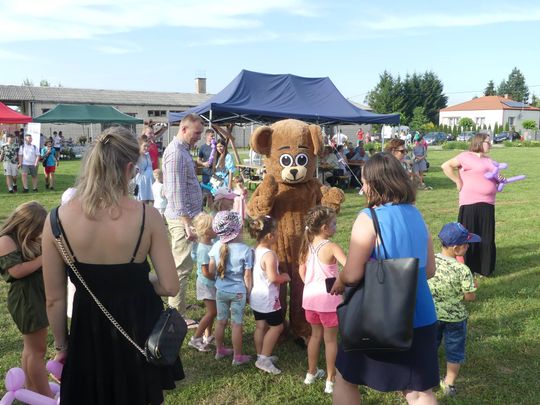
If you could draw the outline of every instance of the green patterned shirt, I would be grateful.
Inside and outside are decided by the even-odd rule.
[[[439,320],[449,322],[459,322],[467,319],[468,314],[463,301],[464,294],[476,291],[473,276],[468,266],[459,262],[455,259],[439,253],[435,255],[436,273],[428,282],[434,301]]]

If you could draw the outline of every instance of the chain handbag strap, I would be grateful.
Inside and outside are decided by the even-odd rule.
[[[64,260],[68,265],[79,280],[83,286],[88,292],[103,313],[112,324],[148,361],[148,357],[146,351],[139,346],[127,333],[116,320],[103,305],[90,289],[83,278],[78,271],[73,261],[67,252],[65,247],[60,237],[56,237],[55,239],[57,243],[58,249]]]

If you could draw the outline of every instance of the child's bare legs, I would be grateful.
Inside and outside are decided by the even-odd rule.
[[[233,322],[230,324],[232,325],[231,330],[232,328],[232,344],[234,352],[234,357],[238,356],[242,354],[242,350],[243,342],[242,340],[243,336],[243,326],[240,322],[240,325]],[[216,343],[217,341],[217,329],[216,331]]]
[[[339,372],[337,372],[333,391],[333,405],[356,405],[360,404],[360,392],[358,388],[358,385],[352,384],[345,380],[343,378]]]
[[[319,355],[321,342],[322,342],[324,330],[322,324],[311,324],[312,333],[308,343],[307,351],[308,353],[308,373],[315,375],[317,372],[317,366]]]
[[[264,338],[262,344],[262,349],[260,353],[258,353],[264,356],[269,357],[271,356],[274,348],[283,330],[283,324],[274,326],[270,326],[264,335]]]
[[[254,333],[254,343],[256,351],[258,355],[262,354],[263,343],[265,335],[269,327],[268,326],[267,322],[264,320],[257,320],[256,323],[256,327]]]
[[[333,327],[331,328],[324,328],[324,334],[325,352],[327,371],[327,380],[333,382],[335,378],[336,372],[335,363],[337,355],[337,343],[338,327]]]
[[[460,368],[460,364],[458,363],[453,363],[447,362],[447,371],[446,376],[444,382],[448,385],[455,385],[455,380],[456,380],[459,373]]]
[[[201,338],[204,332],[208,336],[210,336],[212,331],[213,325],[214,320],[217,314],[216,304],[215,300],[204,299],[206,310],[205,314],[199,322],[199,324],[194,335],[195,338]]]
[[[404,391],[402,392],[409,405],[437,405],[438,402],[432,390],[431,389],[424,391]]]
[[[227,324],[227,319],[223,320],[217,320],[215,330],[215,335],[216,349],[218,353],[224,346],[223,339],[224,341],[224,334],[225,328]]]
[[[48,378],[48,374],[45,367],[46,341],[47,337],[47,328],[43,328],[32,333],[23,335],[24,346],[22,354],[22,367],[26,375],[26,388],[30,390],[52,398],[54,395],[49,387]]]

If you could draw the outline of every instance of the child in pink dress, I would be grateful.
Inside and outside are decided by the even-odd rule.
[[[344,267],[346,260],[346,256],[341,247],[328,239],[336,233],[336,212],[330,208],[321,206],[316,206],[309,210],[305,217],[305,230],[300,251],[299,263],[300,263],[299,273],[304,282],[303,303],[306,319],[311,326],[312,330],[308,345],[308,370],[304,383],[313,384],[317,378],[324,378],[325,372],[321,369],[316,368],[321,344],[324,338],[325,347],[327,374],[325,393],[332,393],[336,370],[335,365],[337,350],[338,321],[336,309],[342,300],[340,296],[344,289],[344,285],[338,279],[338,262]]]

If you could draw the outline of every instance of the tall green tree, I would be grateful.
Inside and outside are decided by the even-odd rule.
[[[526,84],[524,75],[521,72],[517,67],[515,67],[509,75],[507,79],[502,81],[499,86],[497,90],[497,94],[503,96],[506,94],[513,100],[521,102],[527,103],[529,99],[529,90]]]
[[[402,102],[401,95],[401,80],[399,76],[395,79],[389,72],[385,71],[379,76],[379,82],[374,89],[369,92],[365,100],[374,111],[378,113],[395,113],[400,112]]]
[[[425,125],[429,122],[429,121],[426,115],[423,107],[419,106],[419,107],[414,108],[412,118],[409,124],[410,128],[413,130],[423,130]]]
[[[484,91],[484,96],[493,96],[497,94],[495,87],[494,81],[492,80],[490,80],[487,85],[487,86]]]
[[[540,99],[534,94],[533,93],[531,100],[531,106],[535,107],[540,108]]]

